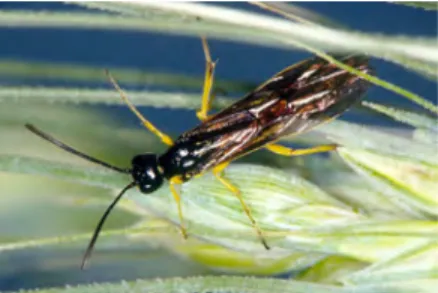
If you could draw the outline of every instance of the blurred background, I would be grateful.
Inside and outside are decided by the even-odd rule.
[[[15,87],[67,87],[112,89],[104,77],[103,69],[108,68],[114,72],[127,69],[151,73],[170,73],[202,80],[204,72],[204,59],[200,39],[191,37],[173,36],[141,32],[58,28],[60,29],[20,28],[1,26],[0,31],[0,86]],[[10,98],[0,102],[0,153],[6,154],[30,155],[43,158],[54,158],[74,164],[82,164],[74,158],[35,138],[21,127],[26,122],[32,122],[86,152],[96,154],[120,165],[126,165],[134,154],[147,151],[163,152],[164,146],[146,132],[139,135],[141,127],[134,116],[122,105],[102,105],[67,103],[36,103]],[[142,243],[125,243],[116,237],[101,246],[90,269],[85,272],[78,270],[86,239],[61,246],[9,251],[0,251],[0,291],[98,281],[111,281],[125,279],[212,274],[210,269],[173,254],[162,248],[146,246]],[[39,238],[90,232],[107,203],[109,190],[97,187],[88,187],[43,177],[0,172],[0,237],[2,244]],[[426,11],[389,3],[339,3],[305,2],[298,5],[359,31],[384,34],[433,37],[437,35],[437,14],[433,11]],[[309,52],[284,50],[239,44],[211,39],[209,43],[214,60],[219,59],[216,74],[218,80],[238,81],[250,88],[260,83],[285,67],[310,56]],[[435,82],[382,60],[371,60],[380,78],[402,86],[432,101],[436,100],[437,88]],[[184,110],[141,107],[141,112],[164,131],[174,136],[196,125],[197,121],[194,111]],[[69,80],[32,73],[37,66],[81,66],[101,71],[101,78]],[[192,93],[200,96],[201,88],[182,86],[171,87],[143,82],[140,74],[129,82],[120,81],[122,88],[139,91],[161,90]],[[0,10],[82,11],[81,7],[59,3],[0,3]],[[367,97],[373,101],[414,109],[411,103],[381,88],[373,87]],[[128,213],[119,210],[112,215],[107,227],[121,227],[132,222],[135,218]],[[388,120],[365,116],[352,110],[343,118],[378,125],[391,124]],[[243,3],[220,3],[220,5],[260,12],[259,8]],[[218,92],[231,98],[238,98],[245,90],[232,91],[219,87]],[[28,70],[16,73],[19,65]]]

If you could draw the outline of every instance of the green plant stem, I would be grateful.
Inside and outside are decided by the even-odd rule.
[[[76,287],[46,289],[27,291],[20,291],[20,293],[96,293],[104,292],[107,293],[142,293],[146,292],[151,293],[191,293],[195,292],[200,293],[264,293],[268,292],[277,293],[376,293],[429,293],[436,292],[433,290],[434,282],[404,282],[358,286],[341,287],[332,285],[320,285],[315,283],[267,278],[223,276],[213,277],[200,277],[178,278],[151,280],[141,280],[130,282],[123,282],[116,284],[111,284],[107,283],[101,284],[84,285]]]
[[[332,39],[339,39],[340,36],[335,37],[334,34],[348,34],[347,32],[332,30],[328,28],[309,25],[296,24],[289,21],[266,17],[241,11],[198,4],[186,3],[178,3],[152,2],[123,5],[114,3],[108,4],[109,3],[102,4],[94,2],[83,4],[88,7],[119,12],[123,14],[137,16],[141,15],[141,12],[133,8],[137,7],[142,10],[145,7],[161,9],[167,12],[171,12],[180,13],[194,17],[199,17],[214,21],[218,21],[248,28],[256,28],[266,32],[272,32],[272,39],[277,39],[278,42],[287,43],[292,45],[309,51],[334,64],[343,69],[362,77],[371,82],[400,95],[420,105],[434,113],[438,113],[438,107],[418,95],[398,86],[380,79],[374,76],[364,73],[338,61],[329,55],[320,50],[311,40],[307,39],[302,35],[298,38],[291,36],[298,31],[303,32],[307,30],[309,35],[323,35],[321,31],[325,31],[325,35],[332,34]],[[434,59],[434,63],[438,64],[438,48],[434,48],[434,52],[426,50],[426,47],[417,47],[411,51],[407,50],[395,50],[394,53],[398,56],[402,54],[412,55],[421,51]],[[421,59],[425,57],[417,55],[415,58]],[[288,35],[287,37],[279,35],[277,33]],[[349,42],[354,42],[351,38],[347,38]]]
[[[92,233],[85,233],[81,234],[78,234],[45,238],[40,238],[32,240],[28,240],[20,241],[9,243],[0,243],[0,253],[8,251],[13,251],[17,250],[30,248],[64,244],[70,244],[74,242],[82,241],[91,239]],[[147,227],[142,227],[140,228],[128,228],[122,229],[104,230],[100,233],[100,237],[107,237],[123,235],[127,236],[142,235],[147,235],[148,233],[165,232],[169,232],[169,229],[165,229],[160,227],[155,228]]]
[[[40,62],[15,60],[0,60],[0,74],[10,78],[20,78],[51,79],[86,82],[104,82],[109,84],[108,79],[104,73],[104,69],[90,66],[83,66],[76,64]],[[189,89],[201,92],[203,81],[202,77],[189,76],[182,74],[144,71],[126,68],[118,68],[110,69],[111,73],[117,80],[122,85],[126,83],[133,84],[138,84],[144,86],[150,85],[167,86],[178,89]],[[257,85],[251,83],[230,81],[215,79],[215,87],[226,90],[228,92],[248,92]],[[200,56],[199,66],[203,66],[203,57]]]
[[[80,103],[96,104],[100,103],[107,104],[123,104],[118,93],[114,90],[73,88],[37,87],[0,87],[0,103],[2,100],[6,101],[52,103],[67,103],[82,104]],[[148,106],[158,108],[175,108],[198,109],[200,105],[200,95],[193,94],[175,93],[152,91],[128,91],[127,93],[131,101],[138,106]],[[231,99],[217,97],[213,104],[213,108],[220,109],[231,104]]]

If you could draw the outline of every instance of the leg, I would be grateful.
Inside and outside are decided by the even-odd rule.
[[[106,74],[112,84],[119,93],[122,99],[122,101],[126,103],[129,108],[140,120],[146,128],[161,139],[165,144],[170,146],[173,145],[173,140],[168,136],[160,131],[150,122],[140,113],[128,98],[127,96],[122,90],[116,81],[111,75],[108,70],[106,70]]]
[[[251,211],[242,198],[240,190],[227,180],[222,175],[223,170],[227,167],[229,163],[224,163],[220,165],[219,165],[213,169],[213,172],[216,178],[234,194],[238,199],[244,211],[250,220],[253,226],[256,230],[259,238],[263,245],[268,251],[270,248],[267,244],[265,239],[262,233],[256,222],[252,216]]]
[[[175,187],[175,185],[180,184],[182,183],[180,179],[177,177],[173,177],[175,178],[171,178],[170,183],[170,189],[176,203],[177,204],[178,214],[180,222],[180,227],[181,233],[184,239],[187,239],[187,233],[185,228],[184,223],[181,205],[181,199]]]
[[[216,63],[212,61],[209,49],[206,38],[202,37],[202,43],[205,57],[206,65],[204,81],[201,109],[196,112],[197,117],[202,121],[206,120],[208,116],[208,110],[209,112],[214,97],[210,97],[211,90],[213,86],[214,76],[214,70]]]
[[[281,145],[275,144],[271,144],[264,147],[266,148],[266,149],[277,154],[285,156],[296,156],[312,154],[317,153],[326,152],[334,150],[338,147],[334,144],[330,145],[323,145],[310,148],[306,149],[292,149]]]

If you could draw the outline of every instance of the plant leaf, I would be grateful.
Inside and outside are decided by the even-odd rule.
[[[374,152],[359,149],[345,148],[340,148],[339,153],[344,160],[358,172],[362,174],[373,183],[377,185],[376,188],[380,189],[384,187],[387,195],[393,201],[410,210],[414,213],[423,213],[438,216],[438,200],[436,191],[438,190],[438,167],[424,162],[415,161],[404,157],[384,155]]]
[[[159,11],[179,15],[180,19],[188,20],[200,17],[199,23],[210,21],[220,22],[253,30],[259,32],[261,36],[267,32],[271,32],[271,40],[277,40],[277,42],[289,43],[289,39],[295,39],[314,46],[316,42],[325,49],[338,51],[343,49],[349,51],[354,51],[372,54],[383,51],[396,53],[417,58],[420,60],[426,60],[438,63],[438,55],[432,39],[427,39],[421,47],[417,46],[422,40],[418,40],[415,44],[409,43],[408,39],[387,37],[383,47],[381,42],[378,49],[375,35],[369,39],[363,35],[356,33],[350,33],[332,29],[305,25],[294,23],[289,21],[234,9],[227,8],[210,5],[189,3],[172,3],[158,2],[154,3],[150,2],[134,3],[114,3],[88,2],[79,4],[87,7],[119,12],[125,15],[141,16],[144,14],[149,15],[153,11]],[[399,45],[407,46],[405,51],[400,49]],[[188,17],[190,19],[182,18],[181,15]],[[411,46],[412,51],[408,51],[409,46]],[[420,52],[426,54],[421,57]]]
[[[182,244],[179,234],[177,239],[174,235],[171,239],[166,239],[165,243],[172,243],[168,245],[169,249],[184,258],[194,261],[219,272],[236,273],[241,273],[254,275],[269,276],[286,273],[292,271],[298,271],[310,267],[320,260],[325,257],[325,254],[304,252],[300,251],[290,251],[287,255],[278,257],[268,256],[258,256],[254,254],[249,254],[231,250],[220,246],[190,239]]]
[[[365,53],[390,60],[390,56],[395,54],[399,63],[401,58],[410,58],[415,60],[416,64],[421,61],[429,64],[438,64],[438,48],[432,40],[420,40],[396,39],[392,40],[386,36],[384,42],[377,36],[372,37],[323,27],[318,27],[293,23],[293,22],[242,11],[199,4],[183,3],[168,6],[165,2],[125,3],[105,3],[87,2],[86,7],[115,11],[136,18],[146,15],[147,17],[137,21],[144,27],[167,31],[172,27],[172,33],[179,32],[185,34],[189,32],[199,34],[217,35],[219,31],[219,37],[231,39],[242,41],[249,38],[257,43],[265,41],[270,45],[279,44],[287,44],[291,47],[299,47],[310,51],[341,67],[385,88],[401,95],[421,105],[432,112],[438,113],[438,108],[434,104],[419,96],[395,85],[358,71],[337,61],[316,48],[322,48],[334,51],[356,51]],[[90,25],[90,21],[95,21],[99,27],[105,27],[94,17],[85,21],[90,16],[82,15],[63,15],[54,15],[53,19],[49,19],[50,15],[44,15],[40,21],[35,14],[29,15],[23,12],[21,15],[4,12],[0,14],[0,26],[2,20],[9,26],[35,25],[40,26],[51,26],[55,24],[59,27],[70,25],[82,27],[84,23]],[[150,17],[152,13],[158,10],[162,12],[156,17]],[[106,15],[102,22],[107,23],[111,17]],[[222,26],[221,22],[229,24],[226,26]],[[114,28],[115,20],[110,26]],[[163,26],[159,25],[161,19]],[[187,16],[182,18],[181,14]],[[207,25],[212,23],[213,27]],[[122,25],[127,25],[127,21]],[[227,32],[222,31],[226,28]]]
[[[267,292],[278,293],[306,293],[310,292],[317,293],[406,293],[410,292],[425,293],[433,293],[438,282],[432,280],[421,282],[409,282],[393,283],[377,285],[371,285],[343,287],[328,285],[323,285],[305,282],[267,278],[237,277],[224,276],[216,277],[204,277],[174,278],[154,280],[141,280],[111,284],[105,283],[101,284],[83,285],[75,287],[71,287],[25,291],[20,291],[20,293],[96,293],[104,292],[109,293],[117,292],[132,293],[148,292],[149,293],[191,293],[195,292],[204,293],[263,293]]]
[[[286,40],[293,39],[302,42],[317,48],[329,51],[354,51],[370,54],[390,61],[394,55],[394,60],[399,63],[403,60],[419,68],[426,66],[430,67],[438,62],[438,57],[436,53],[436,42],[431,39],[417,37],[414,41],[410,38],[384,36],[340,31],[332,29],[296,24],[284,20],[226,8],[209,7],[201,4],[182,4],[175,5],[177,10],[181,5],[187,6],[183,13],[184,17],[162,4],[155,4],[159,10],[151,8],[139,7],[133,8],[132,4],[125,3],[121,4],[95,3],[80,4],[89,7],[129,14],[130,18],[107,14],[50,12],[4,11],[0,12],[0,25],[11,27],[17,26],[50,27],[65,27],[136,30],[147,30],[195,36],[206,34],[210,37],[262,45],[279,48],[289,48],[297,46]],[[219,21],[228,21],[227,26],[222,25]],[[268,28],[271,32],[261,31]],[[195,9],[188,5],[195,5]],[[147,2],[143,5],[152,5]],[[142,18],[143,14],[148,17]]]
[[[84,234],[79,234],[54,237],[20,241],[8,243],[0,243],[0,253],[4,253],[4,252],[31,248],[66,244],[70,244],[74,242],[87,240],[91,239],[92,234],[88,233],[82,233]],[[143,227],[139,228],[130,228],[109,230],[105,230],[100,233],[100,237],[104,238],[105,237],[115,236],[117,235],[134,236],[137,234],[141,234],[145,235],[149,237],[157,232],[171,232],[172,230],[161,227],[154,229]]]
[[[276,3],[272,2],[268,3],[256,2],[250,2],[254,5],[259,6],[264,9],[271,11],[288,18],[305,24],[322,25],[329,27],[343,29],[347,29],[346,27],[334,22],[334,21],[315,14],[314,13],[301,8],[297,6],[283,3]],[[401,56],[397,56],[396,54],[392,54],[388,55],[382,55],[380,57],[396,63],[425,77],[434,81],[437,81],[438,73],[437,66]]]
[[[342,281],[346,284],[360,284],[383,283],[394,281],[402,281],[408,279],[421,279],[436,278],[438,275],[438,264],[436,260],[438,259],[438,241],[426,241],[415,246],[378,263],[372,265],[362,270],[345,277]]]
[[[332,284],[339,284],[339,280],[345,276],[350,275],[355,272],[365,268],[369,265],[366,263],[362,262],[352,259],[335,255],[327,257],[307,270],[306,270],[301,273],[295,278],[301,281],[315,282],[319,283]]]
[[[413,138],[417,141],[433,145],[438,145],[438,135],[435,131],[431,131],[426,129],[424,129],[418,128],[420,129],[416,129],[413,134]]]
[[[87,82],[109,82],[102,68],[63,63],[54,63],[30,61],[12,60],[0,60],[0,75],[10,78],[16,78],[27,79],[31,78],[40,79],[50,79],[74,81]],[[150,85],[168,86],[179,89],[191,89],[201,91],[204,80],[200,77],[192,77],[185,74],[181,74],[157,72],[149,72],[126,68],[118,68],[116,69],[110,69],[111,73],[115,76],[120,83],[137,84],[145,86]],[[251,90],[257,86],[251,83],[229,81],[215,79],[215,87],[225,89],[229,92],[246,92]]]
[[[416,141],[410,138],[411,132],[401,129],[396,129],[392,128],[386,129],[361,125],[340,120],[336,120],[321,126],[314,131],[323,134],[330,140],[340,145],[356,149],[363,149],[389,155],[399,156],[434,165],[438,165],[438,158],[436,155],[436,146],[433,144]]]
[[[96,103],[109,104],[123,104],[119,94],[114,90],[76,88],[42,87],[0,87],[0,101],[18,102],[71,103],[77,104],[81,103],[98,104]],[[193,94],[175,93],[152,91],[129,91],[127,93],[134,104],[141,106],[147,106],[159,108],[174,108],[197,109],[200,104],[200,96]],[[215,108],[222,108],[231,104],[231,99],[216,97],[213,106]]]
[[[392,251],[403,249],[413,241],[435,237],[437,226],[427,221],[394,222],[390,225],[384,222],[373,222],[368,226],[366,217],[356,213],[343,204],[301,178],[275,169],[253,165],[233,164],[224,174],[233,180],[241,191],[248,205],[252,207],[253,214],[265,232],[268,242],[274,249],[272,255],[262,248],[246,216],[241,210],[240,202],[210,174],[192,180],[183,185],[181,191],[186,225],[189,233],[195,237],[230,249],[254,253],[258,252],[258,257],[285,257],[291,252],[299,250],[316,253],[336,253],[368,261],[376,261],[388,253],[389,246]],[[15,156],[0,156],[0,170],[6,171],[48,176],[94,186],[102,186],[108,188],[119,188],[131,180],[127,176],[99,168],[87,168]],[[147,212],[177,224],[178,216],[169,190],[165,186],[147,197],[135,190],[128,191],[126,198],[131,200]],[[409,225],[416,228],[407,229]],[[362,244],[367,243],[366,249]]]
[[[301,23],[317,25],[323,25],[328,27],[339,28],[344,27],[339,23],[333,20],[312,11],[290,3],[274,2],[250,2],[248,3],[257,6],[261,8],[275,13]]]
[[[427,1],[418,2],[400,1],[391,1],[391,3],[402,5],[410,6],[416,8],[420,8],[426,10],[438,10],[438,3],[434,1],[426,2]]]
[[[408,111],[405,111],[398,109],[375,103],[366,101],[362,101],[362,105],[392,118],[397,121],[404,123],[417,128],[424,128],[438,133],[438,117],[434,118],[426,116],[425,114],[421,114]]]
[[[360,76],[373,83],[403,96],[431,111],[438,114],[438,107],[431,102],[409,91],[398,86],[380,79],[376,77],[362,72],[338,61],[320,50],[318,45],[312,43],[317,37],[319,41],[329,34],[336,39],[335,34],[349,34],[346,40],[350,42],[355,42],[351,38],[357,34],[318,26],[298,24],[293,22],[242,11],[200,4],[186,3],[179,3],[175,5],[161,2],[127,3],[129,4],[88,2],[85,4],[80,4],[87,7],[119,12],[125,15],[140,16],[143,14],[149,15],[151,9],[159,10],[168,13],[172,12],[194,18],[223,22],[232,25],[255,29],[264,33],[271,32],[274,40],[276,37],[278,42],[288,43],[299,48],[305,49],[335,64],[339,67]],[[408,44],[394,46],[394,52],[386,48],[383,53],[377,53],[377,47],[364,52],[365,48],[353,48],[351,45],[349,51],[357,51],[362,52],[379,57],[384,57],[389,61],[392,54],[396,54],[398,59],[405,57],[408,58],[405,50],[400,47],[404,47]],[[430,55],[434,59],[433,63],[438,65],[438,46],[436,46],[434,51],[423,52]],[[377,37],[373,37],[373,42],[364,42],[368,45],[373,44],[377,44]],[[303,32],[309,30],[307,36],[302,35],[298,37],[299,31]],[[418,61],[425,57],[415,56],[409,56]],[[427,48],[421,45],[415,48],[423,50]],[[324,41],[325,45],[335,40]],[[379,42],[379,51],[382,47],[382,43]],[[308,38],[308,36],[315,36],[313,40]],[[336,51],[343,51],[339,47]],[[325,31],[323,36],[322,32],[317,30]],[[384,43],[388,44],[387,38]],[[429,40],[428,46],[432,44]]]
[[[55,289],[46,289],[34,291],[21,291],[19,292],[50,293],[62,292],[65,293],[77,293],[75,292],[88,293],[103,292],[110,293],[115,292],[138,293],[142,292],[155,293],[173,293],[177,292],[184,293],[191,293],[195,292],[204,293],[210,292],[215,293],[264,293],[268,291],[275,293],[302,293],[311,291],[317,293],[329,293],[346,292],[338,287],[320,285],[303,282],[297,282],[286,280],[263,278],[259,279],[248,277],[224,277],[206,277],[178,278],[158,280],[140,280],[132,282],[123,282],[116,284],[97,284]]]

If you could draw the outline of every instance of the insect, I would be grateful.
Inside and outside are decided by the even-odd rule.
[[[369,83],[359,77],[337,67],[318,57],[311,58],[291,66],[278,73],[240,100],[216,114],[208,115],[214,98],[211,94],[214,78],[214,71],[216,63],[212,61],[207,42],[203,37],[202,42],[206,62],[206,66],[201,107],[196,113],[201,122],[198,126],[180,135],[175,141],[159,130],[139,112],[107,70],[108,78],[132,112],[138,117],[145,127],[161,139],[164,144],[168,145],[168,149],[161,155],[149,153],[139,154],[132,159],[130,168],[117,167],[83,153],[69,146],[31,125],[26,123],[27,128],[35,134],[65,150],[87,160],[121,173],[132,174],[132,182],[123,188],[102,216],[96,228],[85,253],[82,263],[82,269],[90,256],[104,223],[111,211],[127,190],[137,186],[142,193],[149,194],[160,188],[165,180],[169,181],[170,190],[177,205],[181,233],[186,238],[187,234],[184,224],[180,195],[176,187],[194,177],[211,170],[217,179],[237,197],[264,247],[269,249],[262,232],[252,215],[250,209],[245,203],[238,188],[222,174],[230,162],[253,151],[263,148],[280,155],[293,156],[312,154],[334,150],[337,145],[323,145],[305,149],[291,149],[276,143],[283,136],[300,134],[320,124],[335,118],[359,100],[369,87]],[[337,56],[337,59],[365,73],[371,73],[372,69],[368,65],[368,57],[361,55]]]

